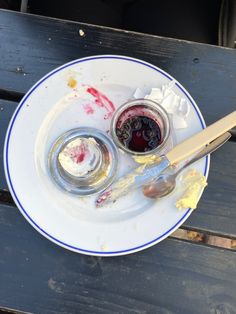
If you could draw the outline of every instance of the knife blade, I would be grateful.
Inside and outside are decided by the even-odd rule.
[[[124,195],[129,191],[129,192],[134,189],[138,188],[154,179],[164,171],[170,164],[170,162],[166,156],[160,156],[160,162],[157,164],[146,165],[142,165],[132,171],[125,176],[121,178],[102,193],[99,196],[96,201],[96,208],[101,207],[107,204],[112,203],[118,198]]]

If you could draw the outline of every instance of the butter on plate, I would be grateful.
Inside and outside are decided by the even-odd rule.
[[[198,171],[194,169],[190,169],[182,176],[181,180],[181,184],[184,190],[183,194],[182,195],[177,201],[175,205],[176,205],[177,209],[186,209],[190,208],[195,209],[197,206],[200,196],[200,194],[202,190],[206,185],[207,187],[207,182],[205,176],[201,173]]]
[[[151,164],[156,162],[157,163],[162,160],[161,159],[158,155],[134,155],[133,158],[135,161],[136,162],[140,164],[144,164],[146,165]]]

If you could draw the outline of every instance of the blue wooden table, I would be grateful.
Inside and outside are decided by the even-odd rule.
[[[207,124],[236,109],[236,50],[212,46],[113,29],[1,10],[0,15],[0,142],[1,149],[0,172],[0,311],[42,313],[185,313],[236,313],[236,255],[235,251],[171,237],[159,244],[142,252],[123,257],[109,258],[89,257],[67,251],[46,240],[29,225],[15,206],[8,191],[3,169],[2,154],[4,139],[7,126],[15,108],[22,97],[33,84],[45,74],[56,67],[77,58],[98,54],[120,54],[139,58],[152,63],[168,72],[184,85],[199,105]],[[236,240],[236,144],[234,135],[228,143],[212,157],[208,186],[199,204],[198,208],[184,224],[183,228]],[[84,32],[85,36],[80,36],[80,30]]]

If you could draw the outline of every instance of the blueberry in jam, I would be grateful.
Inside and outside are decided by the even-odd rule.
[[[159,126],[156,121],[151,118],[144,116],[135,116],[127,119],[120,127],[116,129],[116,133],[118,138],[123,145],[130,150],[137,152],[146,152],[150,151],[154,149],[160,145],[162,140],[161,135],[161,130]]]

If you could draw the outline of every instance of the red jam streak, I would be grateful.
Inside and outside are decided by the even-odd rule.
[[[115,107],[111,100],[105,95],[93,87],[88,87],[87,90],[88,93],[92,95],[95,98],[95,102],[99,107],[104,108],[106,109],[107,113],[104,118],[104,119],[108,119],[111,118],[115,110]]]
[[[80,146],[70,149],[69,153],[71,158],[72,158],[72,160],[78,164],[79,163],[83,162],[87,156],[88,156],[89,152],[86,146],[82,143]]]
[[[109,190],[105,192],[97,199],[96,204],[97,209],[99,207],[100,207],[103,202],[107,200],[107,198],[109,198],[112,192],[112,190]]]
[[[90,104],[87,104],[83,105],[85,111],[87,115],[95,113],[94,112],[94,110]]]
[[[116,129],[116,133],[118,138],[123,145],[130,150],[137,152],[147,152],[154,149],[160,145],[162,141],[161,134],[161,130],[159,126],[156,121],[149,117],[143,116],[135,116],[127,119],[123,123],[120,127]]]

